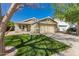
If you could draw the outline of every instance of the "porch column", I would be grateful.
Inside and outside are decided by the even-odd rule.
[[[24,27],[24,31],[27,31],[27,28],[25,24]]]
[[[20,31],[20,28],[18,24],[15,24],[15,31]]]
[[[23,25],[21,25],[21,31],[23,31]]]

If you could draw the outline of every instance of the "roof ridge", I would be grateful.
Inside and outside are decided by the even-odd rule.
[[[37,18],[35,17],[31,17],[33,18],[29,18],[23,21],[23,22],[28,21],[33,19],[34,21],[34,19],[37,20]]]

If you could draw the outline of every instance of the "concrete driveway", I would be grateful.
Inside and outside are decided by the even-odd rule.
[[[79,56],[79,36],[75,36],[67,34],[60,33],[56,33],[54,34],[46,34],[46,36],[53,38],[54,38],[59,41],[71,46],[72,47],[64,51],[54,55],[52,56]]]

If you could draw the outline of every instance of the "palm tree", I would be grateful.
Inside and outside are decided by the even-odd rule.
[[[55,11],[56,9],[54,17],[55,16],[57,18],[64,19],[64,21],[71,23],[69,24],[73,24],[77,23],[77,27],[76,25],[77,31],[78,36],[79,34],[79,4],[75,4],[71,3],[72,4],[66,3],[68,4],[53,4],[53,7],[55,7]]]

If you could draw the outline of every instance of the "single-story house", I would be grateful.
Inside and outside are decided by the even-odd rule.
[[[55,33],[57,30],[57,22],[52,19],[53,18],[48,17],[41,19],[39,19],[39,20],[33,17],[34,18],[27,19],[22,22],[19,22],[15,23],[15,31],[19,31],[18,32],[22,31],[36,33]]]

